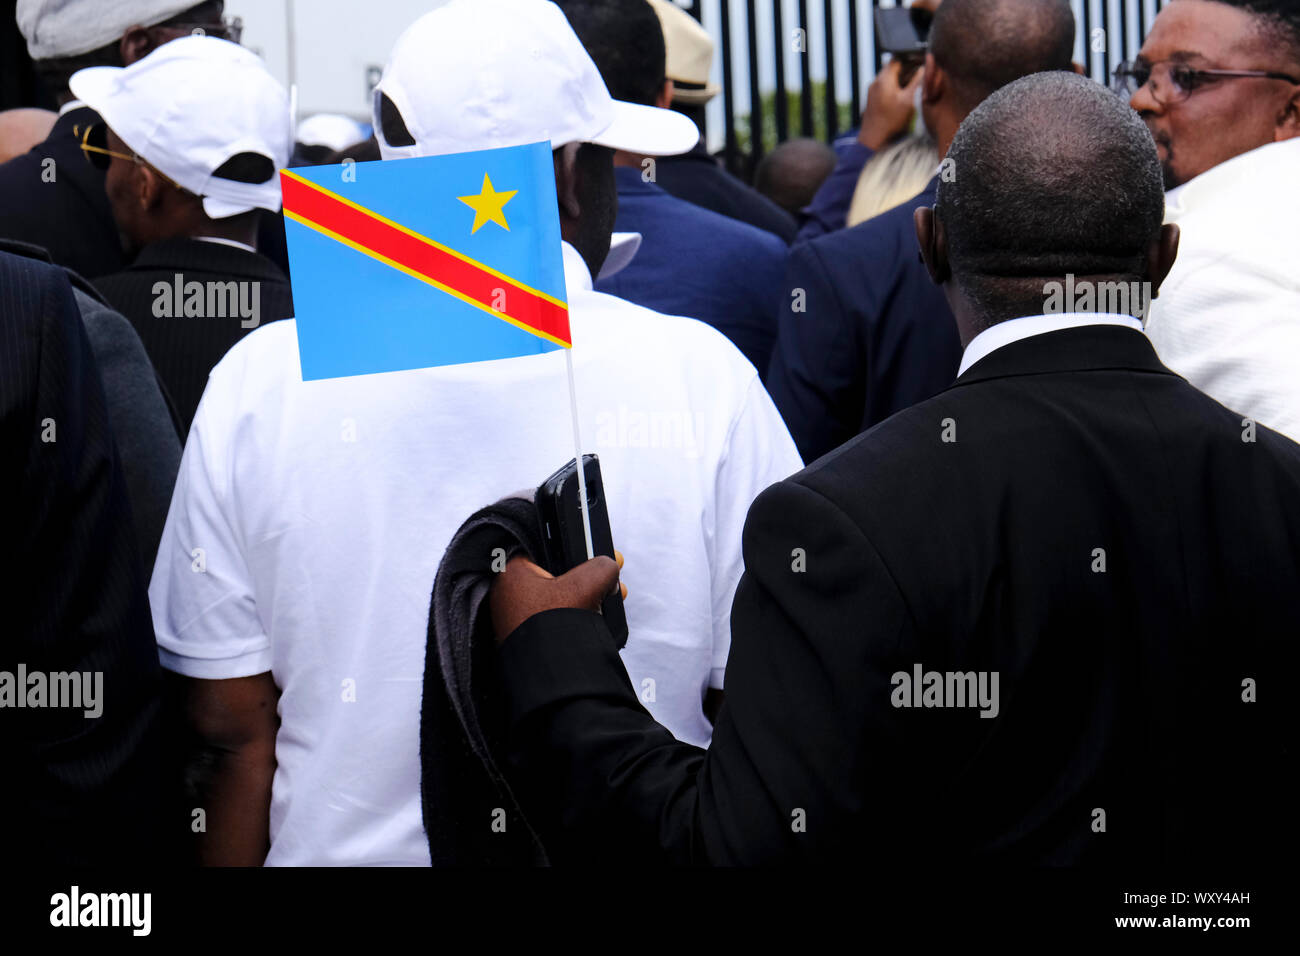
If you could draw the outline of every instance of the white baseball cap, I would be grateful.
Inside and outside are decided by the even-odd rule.
[[[344,114],[321,113],[312,115],[298,124],[296,132],[296,141],[307,146],[323,146],[335,151],[340,151],[368,139],[368,133],[361,123]]]
[[[437,155],[550,141],[554,149],[569,143],[591,143],[644,155],[675,155],[691,150],[700,136],[691,119],[671,111],[612,99],[599,72],[558,6],[548,0],[453,0],[419,18],[399,37],[374,96],[374,126],[384,159]],[[380,105],[386,95],[397,108],[414,144],[389,144],[383,132]]]
[[[281,204],[278,170],[288,165],[292,138],[288,95],[256,54],[234,43],[213,37],[189,36],[166,43],[128,67],[95,67],[76,72],[69,81],[72,94],[93,109],[133,152],[185,189],[203,198],[204,209],[209,218],[219,219],[261,208],[277,212]],[[214,174],[231,159],[250,152],[269,160],[265,181],[245,182]]]

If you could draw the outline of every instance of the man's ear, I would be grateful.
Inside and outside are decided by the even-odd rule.
[[[124,65],[128,66],[141,59],[153,50],[155,45],[146,27],[137,24],[130,27],[123,34],[119,42],[119,50]]]
[[[920,256],[935,285],[942,285],[951,278],[951,274],[946,245],[946,235],[941,222],[932,207],[920,207],[914,211],[914,223],[920,248]]]
[[[659,108],[664,109],[670,108],[675,94],[675,85],[673,80],[669,79],[665,79],[660,92],[656,98],[654,105]]]
[[[562,217],[573,220],[579,219],[582,212],[579,198],[581,185],[577,162],[578,153],[581,147],[580,143],[569,143],[554,151],[553,158],[558,202]]]
[[[922,81],[922,102],[932,104],[940,100],[946,91],[948,83],[946,75],[941,67],[937,65],[932,54],[927,52]]]
[[[1300,136],[1300,86],[1296,86],[1285,103],[1275,130],[1275,141],[1282,141]]]
[[[1151,284],[1153,299],[1157,296],[1160,288],[1176,260],[1180,238],[1179,226],[1173,224],[1165,224],[1156,240],[1150,246],[1147,256],[1148,280]]]
[[[145,164],[137,164],[135,171],[137,177],[134,190],[140,209],[147,212],[155,210],[164,199],[166,189],[175,188],[154,170]]]

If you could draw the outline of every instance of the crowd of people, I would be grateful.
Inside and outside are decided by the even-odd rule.
[[[10,628],[0,647],[0,744],[10,783],[0,793],[21,859],[233,865],[723,864],[984,861],[1019,864],[1250,864],[1283,854],[1294,831],[1287,695],[1300,602],[1300,0],[1171,0],[1108,87],[1074,63],[1077,25],[1069,0],[920,0],[934,15],[923,64],[888,63],[871,83],[858,131],[837,142],[784,142],[742,181],[705,148],[713,42],[695,19],[667,0],[443,0],[403,31],[374,90],[373,133],[309,143],[292,127],[290,97],[215,0],[17,0],[17,23],[58,115],[29,107],[0,114],[0,271],[0,433]],[[563,353],[303,382],[278,171],[292,165],[390,161],[550,141],[581,434],[598,454],[617,561],[602,556],[553,577],[525,544],[489,552],[467,528],[564,464],[573,429]],[[618,589],[629,632],[620,649],[598,608]],[[188,282],[225,295],[189,307]],[[464,567],[465,589],[444,600],[441,583]]]

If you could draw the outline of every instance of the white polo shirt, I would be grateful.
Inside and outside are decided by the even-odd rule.
[[[1212,168],[1166,195],[1166,221],[1180,226],[1181,236],[1177,259],[1152,306],[1146,329],[1163,363],[1222,404],[1296,440],[1300,440],[1300,178],[1300,137],[1259,147]]]
[[[190,677],[220,679],[272,672],[280,695],[268,865],[430,864],[420,805],[419,719],[430,597],[436,569],[453,532],[475,510],[517,490],[535,487],[574,454],[564,358],[561,352],[476,364],[309,382],[301,381],[294,321],[267,324],[239,342],[213,370],[188,438],[149,593],[163,666]],[[720,687],[729,648],[729,613],[741,569],[741,531],[749,504],[763,489],[802,467],[794,445],[754,369],[726,339],[704,323],[658,314],[595,291],[579,253],[564,245],[583,447],[600,455],[614,541],[626,558],[628,641],[622,658],[647,709],[683,741],[706,746],[712,731],[700,705],[707,686]]]

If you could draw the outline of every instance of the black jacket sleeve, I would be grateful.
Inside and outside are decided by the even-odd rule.
[[[757,499],[747,519],[744,546],[746,569],[732,609],[732,649],[726,677],[726,700],[708,751],[678,742],[640,706],[600,615],[575,609],[544,612],[524,623],[503,645],[500,658],[511,706],[511,761],[525,789],[530,814],[542,818],[555,860],[622,861],[736,865],[847,859],[859,850],[892,790],[875,776],[901,744],[889,703],[891,673],[910,628],[905,606],[885,565],[860,530],[828,498],[789,480],[770,488]]]
[[[57,673],[80,679],[82,690],[97,698],[93,707],[6,707],[0,710],[0,762],[10,773],[0,799],[0,814],[14,835],[18,859],[41,860],[48,864],[149,861],[157,851],[161,818],[161,758],[158,718],[161,674],[124,483],[108,419],[102,385],[67,278],[56,268],[0,254],[0,448],[5,467],[0,470],[0,538],[14,562],[0,584],[8,621],[0,639],[0,671],[46,674],[47,691]]]

